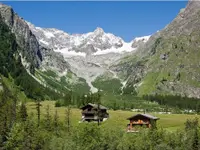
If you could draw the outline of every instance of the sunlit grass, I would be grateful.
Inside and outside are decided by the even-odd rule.
[[[178,129],[182,129],[184,128],[184,124],[187,119],[191,119],[197,117],[199,118],[200,116],[198,115],[178,114],[163,114],[149,113],[155,116],[160,118],[157,122],[158,127],[161,127],[170,131],[174,131]],[[126,129],[126,126],[129,122],[130,121],[126,119],[134,114],[138,114],[136,112],[117,110],[118,111],[108,110],[110,116],[108,120],[102,123],[102,126],[110,128],[114,128],[117,127],[122,129],[122,130]],[[53,101],[43,101],[45,102],[41,102],[41,118],[43,118],[46,113],[46,109],[49,104],[50,110],[50,112],[53,118],[54,115],[56,110],[57,110],[59,116],[59,120],[62,121],[64,121],[65,120],[66,110],[68,108],[64,107],[55,107],[55,102]],[[71,111],[71,124],[72,126],[76,126],[78,125],[80,120],[81,120],[81,110],[76,108],[72,108]],[[27,105],[28,110],[29,114],[33,113],[36,118],[36,107],[34,102],[29,102]]]

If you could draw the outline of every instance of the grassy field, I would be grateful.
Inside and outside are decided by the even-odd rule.
[[[200,115],[177,114],[162,114],[148,113],[154,115],[160,118],[157,123],[158,127],[161,127],[170,131],[174,131],[178,129],[182,129],[184,128],[184,124],[187,119],[191,119],[196,117],[200,118]],[[109,127],[109,128],[118,127],[124,130],[126,129],[126,126],[129,122],[130,121],[125,119],[127,118],[135,114],[136,114],[136,112],[126,111],[116,110],[118,111],[108,110],[110,117],[108,120],[102,123],[102,126]],[[46,109],[48,105],[49,105],[52,116],[53,117],[55,113],[55,110],[57,110],[59,116],[59,120],[64,121],[65,115],[66,107],[59,107],[57,108],[53,106],[55,106],[55,102],[53,101],[45,101],[40,103],[42,104],[41,108],[41,118],[43,118],[46,113]],[[71,110],[71,122],[72,126],[78,126],[79,122],[81,118],[81,110],[73,108]],[[27,105],[28,111],[30,115],[32,111],[35,117],[36,115],[35,103],[31,102],[30,101]]]

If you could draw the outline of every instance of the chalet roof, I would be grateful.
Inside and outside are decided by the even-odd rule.
[[[98,108],[98,104],[96,104],[88,103],[88,104],[80,108],[83,109],[84,109],[88,107],[88,106],[92,106],[94,108]],[[103,111],[103,109],[107,110],[109,108],[104,107],[106,106],[100,105],[99,104],[100,109],[102,109]]]
[[[157,120],[160,118],[153,116],[149,114],[137,114],[131,117],[127,118],[127,120],[133,119],[139,116],[142,116],[150,119]]]

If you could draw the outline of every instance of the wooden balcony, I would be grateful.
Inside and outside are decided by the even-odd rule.
[[[141,122],[143,123],[139,122],[134,122],[136,123],[128,124],[127,127],[127,132],[140,132],[138,131],[142,128],[149,128],[152,126],[147,122]]]
[[[151,123],[148,121],[139,120],[137,121],[133,121],[129,124],[138,125],[136,124],[140,125],[144,125],[142,124],[147,125]]]

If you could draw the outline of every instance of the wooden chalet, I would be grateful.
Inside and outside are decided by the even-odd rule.
[[[140,127],[151,128],[153,123],[155,125],[156,125],[156,121],[160,118],[147,114],[137,114],[135,115],[131,117],[130,117],[126,119],[131,121],[130,122],[127,126],[127,132],[138,132],[138,127]]]
[[[98,106],[97,104],[88,103],[87,105],[81,108],[82,110],[82,118],[81,122],[88,121],[86,122],[95,121],[105,121],[109,116],[109,114],[107,112],[107,108],[101,105]]]

